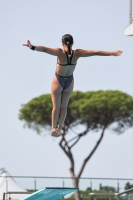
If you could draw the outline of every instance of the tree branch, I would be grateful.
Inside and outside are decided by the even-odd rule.
[[[81,137],[86,135],[89,130],[89,128],[87,128],[87,130],[82,133],[78,134],[77,138],[78,136],[78,138],[70,147],[70,149],[78,142]],[[73,141],[71,140],[67,142]]]
[[[105,126],[102,131],[101,135],[99,139],[91,152],[86,158],[84,161],[78,174],[77,176],[79,179],[84,169],[86,164],[93,154],[99,145],[103,138],[104,134],[104,133],[106,126]]]
[[[68,143],[79,137],[79,135],[76,136],[68,141],[67,143]]]
[[[67,151],[69,149],[68,144],[67,146],[67,150],[66,149],[65,146],[66,148],[66,143],[67,143],[64,135],[62,135],[62,138],[60,142],[59,143],[60,146],[66,155],[69,157],[68,151]],[[63,147],[63,143],[64,141],[65,145]]]
[[[65,135],[62,135],[62,138],[59,144],[62,149],[69,159],[71,164],[70,171],[71,176],[74,177],[75,177],[74,168],[74,162],[73,155],[72,155],[70,147],[69,147],[65,138]],[[63,141],[65,143],[63,146]],[[67,151],[66,149],[67,146]]]
[[[80,133],[78,133],[78,135],[71,139],[66,143],[68,143],[80,136],[80,137],[86,135],[86,134],[89,130],[88,126],[87,128],[84,132]],[[73,129],[72,131],[74,132]],[[75,134],[76,134],[76,133],[75,132]]]
[[[80,140],[81,136],[79,136],[77,140],[70,146],[70,149]]]

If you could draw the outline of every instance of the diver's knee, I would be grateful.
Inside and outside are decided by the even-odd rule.
[[[60,110],[59,106],[53,105],[53,107],[52,111],[55,112],[59,111]]]

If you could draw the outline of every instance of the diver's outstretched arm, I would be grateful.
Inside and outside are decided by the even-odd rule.
[[[47,53],[51,55],[58,56],[59,56],[62,50],[61,48],[51,48],[43,46],[33,46],[29,40],[27,40],[27,44],[23,44],[23,46],[26,46],[33,50]]]
[[[96,50],[89,50],[77,49],[76,52],[78,56],[79,57],[83,57],[96,56],[94,55],[101,56],[120,56],[123,52],[120,50],[114,51],[110,51]]]

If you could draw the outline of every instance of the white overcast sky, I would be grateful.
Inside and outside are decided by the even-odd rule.
[[[59,139],[54,139],[49,136],[39,136],[33,131],[23,127],[23,122],[18,119],[19,110],[23,104],[40,95],[50,93],[51,80],[55,72],[56,58],[46,54],[32,51],[21,45],[29,39],[33,45],[42,45],[52,47],[61,47],[61,36],[67,33],[72,34],[75,42],[73,48],[112,50],[123,50],[123,55],[120,57],[95,57],[83,58],[79,60],[74,74],[75,80],[75,85],[74,90],[84,91],[111,90],[119,90],[133,96],[133,37],[126,37],[123,30],[128,26],[129,20],[128,18],[129,4],[128,0],[69,0],[46,0],[0,0],[0,97],[0,167],[4,167],[13,175],[50,176],[70,176],[69,171],[69,161],[58,145]],[[105,136],[97,151],[88,163],[83,173],[82,177],[106,177],[133,178],[133,162],[131,158],[133,157],[133,129],[129,129],[123,135],[118,135],[110,131],[106,131]],[[77,173],[84,158],[92,148],[99,137],[99,133],[89,133],[73,150],[75,157],[76,171]]]

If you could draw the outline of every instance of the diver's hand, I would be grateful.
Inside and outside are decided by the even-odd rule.
[[[27,47],[31,48],[32,46],[31,42],[28,40],[27,39],[27,44],[23,44],[23,46],[27,46]]]
[[[115,51],[113,52],[113,56],[119,56],[124,52],[120,50]]]

